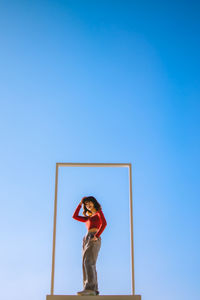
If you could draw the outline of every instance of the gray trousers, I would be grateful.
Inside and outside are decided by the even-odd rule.
[[[84,290],[89,289],[98,292],[98,283],[97,278],[96,263],[98,255],[101,245],[101,237],[100,237],[95,241],[91,241],[91,240],[94,236],[95,232],[87,232],[83,239],[82,252],[82,259],[83,279],[83,288]]]

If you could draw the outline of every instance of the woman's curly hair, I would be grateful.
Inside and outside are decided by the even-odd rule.
[[[85,202],[89,201],[93,202],[94,206],[94,208],[98,211],[102,209],[100,204],[99,203],[96,199],[96,198],[92,196],[87,196],[89,197],[84,197],[82,204],[83,202],[83,215],[85,216],[90,215],[88,216],[92,215],[92,212],[86,208]]]

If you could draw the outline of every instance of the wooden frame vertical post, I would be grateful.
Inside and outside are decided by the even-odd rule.
[[[54,293],[54,283],[55,265],[55,251],[56,233],[56,227],[57,209],[57,200],[58,182],[58,170],[59,166],[57,162],[56,164],[56,168],[55,185],[55,191],[54,208],[54,214],[53,231],[53,236],[52,259],[52,265],[51,282],[51,295],[55,294]]]
[[[133,233],[133,212],[132,195],[132,171],[131,164],[129,164],[129,190],[130,208],[130,219],[131,223],[130,227],[131,227],[130,233],[131,237],[131,257],[132,275],[132,295],[135,295],[135,286],[134,269],[134,250]]]

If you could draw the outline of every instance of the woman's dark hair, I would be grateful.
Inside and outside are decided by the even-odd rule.
[[[96,199],[96,198],[92,196],[87,196],[89,197],[85,197],[83,201],[83,215],[86,216],[88,215],[86,214],[91,215],[92,215],[92,212],[86,208],[85,202],[89,201],[93,202],[94,206],[94,207],[97,211],[101,209],[102,209],[100,204],[99,203]]]

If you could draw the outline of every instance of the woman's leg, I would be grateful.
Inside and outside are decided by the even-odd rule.
[[[83,286],[84,288],[84,284],[86,280],[86,273],[84,261],[83,257],[84,259],[85,245],[85,237],[83,238],[82,251],[82,264],[83,278]]]
[[[83,253],[83,280],[84,290],[86,289],[93,290],[98,292],[98,283],[97,278],[96,263],[98,255],[101,245],[101,237],[99,237],[97,241],[91,241],[91,239],[93,236],[91,235],[86,242],[85,245]]]

